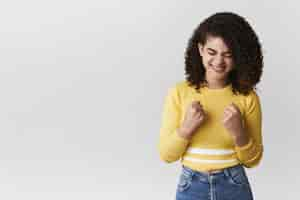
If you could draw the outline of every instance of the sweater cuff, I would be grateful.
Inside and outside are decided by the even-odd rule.
[[[250,137],[248,143],[242,146],[237,146],[236,144],[236,150],[239,151],[246,151],[251,148],[251,147],[253,144],[253,139],[251,138]]]
[[[172,136],[172,140],[173,140],[175,146],[183,146],[185,147],[190,141],[188,139],[181,137],[178,133],[176,129],[173,135],[172,133],[173,138]]]
[[[164,155],[164,160],[169,161],[169,162],[174,161],[180,158],[185,151],[190,141],[178,135],[177,130],[175,130],[166,141],[164,148],[164,150],[162,154]]]
[[[248,143],[243,146],[240,147],[238,146],[235,147],[238,157],[241,162],[245,162],[251,159],[255,156],[257,152],[256,151],[256,147],[253,139],[251,138],[250,138]]]

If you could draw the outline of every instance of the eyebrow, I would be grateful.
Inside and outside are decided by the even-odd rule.
[[[224,51],[226,52],[222,52],[222,54],[226,54],[227,53],[231,54],[233,52],[229,51]],[[218,52],[217,51],[211,48],[206,48],[209,50],[214,52]]]

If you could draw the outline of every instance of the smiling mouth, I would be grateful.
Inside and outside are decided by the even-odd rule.
[[[214,71],[217,73],[221,73],[225,71],[225,67],[219,67],[211,66],[210,66],[212,70],[213,68],[213,72]]]

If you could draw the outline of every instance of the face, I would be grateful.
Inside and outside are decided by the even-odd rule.
[[[200,55],[202,56],[202,60],[206,73],[205,71],[205,76],[208,83],[212,83],[216,84],[225,85],[227,81],[227,78],[229,73],[233,68],[233,60],[231,51],[220,37],[215,37],[209,36],[211,37],[208,37],[206,42],[204,45],[198,44]]]

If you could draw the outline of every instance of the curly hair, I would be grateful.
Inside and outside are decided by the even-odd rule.
[[[234,69],[228,74],[228,79],[232,86],[232,90],[234,94],[240,93],[245,95],[249,93],[252,89],[256,89],[255,86],[260,80],[262,74],[263,62],[263,57],[260,43],[256,34],[247,21],[242,17],[234,13],[228,12],[219,12],[209,17],[197,26],[188,42],[188,45],[185,51],[185,76],[188,84],[196,89],[200,93],[199,88],[207,83],[205,79],[205,70],[200,53],[199,54],[198,44],[205,45],[206,41],[209,36],[222,38],[224,42],[231,51],[234,65],[235,65]]]

